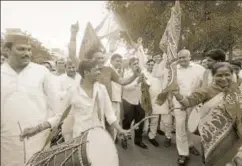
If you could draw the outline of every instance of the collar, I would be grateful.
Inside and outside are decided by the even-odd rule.
[[[2,72],[15,75],[18,75],[25,71],[26,70],[27,70],[32,67],[32,62],[31,62],[25,67],[24,68],[19,74],[17,74],[15,70],[10,66],[8,62],[7,62],[3,64],[2,63],[1,70]]]
[[[187,68],[182,67],[179,63],[177,66],[177,68],[180,69],[185,69],[193,67],[195,65],[191,62],[190,62]]]

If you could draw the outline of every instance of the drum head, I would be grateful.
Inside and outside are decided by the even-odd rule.
[[[87,153],[90,163],[91,161],[91,166],[119,166],[119,159],[116,147],[112,138],[111,137],[104,129],[100,128],[95,128],[88,131],[87,140],[88,141],[87,146]]]
[[[197,131],[198,126],[200,119],[200,113],[199,115],[198,110],[196,107],[191,113],[188,120],[188,128],[189,132],[194,133]]]

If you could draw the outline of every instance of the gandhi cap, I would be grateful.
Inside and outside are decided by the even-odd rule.
[[[5,43],[8,42],[18,44],[31,44],[31,42],[30,37],[24,34],[25,33],[17,32],[10,32],[12,33],[7,33],[5,36]]]

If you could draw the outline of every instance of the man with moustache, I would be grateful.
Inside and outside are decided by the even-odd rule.
[[[45,140],[48,135],[49,131],[46,131],[35,136],[25,141],[25,147],[18,137],[21,132],[21,128],[28,126],[33,126],[46,120],[50,114],[47,105],[52,106],[56,101],[56,94],[55,87],[52,83],[50,71],[43,66],[31,62],[31,58],[32,54],[30,41],[28,37],[20,32],[16,33],[7,34],[5,39],[4,48],[8,54],[8,58],[7,62],[1,65],[1,166],[19,166],[24,164],[31,156],[42,148]],[[24,152],[24,148],[26,148],[26,152]]]

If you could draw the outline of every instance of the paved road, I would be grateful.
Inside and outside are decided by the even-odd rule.
[[[155,147],[151,144],[149,143],[148,138],[144,138],[144,142],[148,145],[149,149],[148,150],[139,148],[140,147],[135,146],[131,140],[128,141],[128,148],[129,149],[125,150],[121,147],[120,142],[117,146],[118,152],[119,152],[120,162],[120,166],[177,166],[177,152],[175,142],[175,140],[172,140],[172,146],[166,149],[163,145],[164,140],[164,136],[157,135],[157,140],[160,144],[160,146],[159,147]],[[201,156],[197,156],[191,155],[190,158],[189,165],[187,166],[201,166],[202,161]],[[199,138],[195,136],[194,135],[194,139],[196,147],[200,150],[199,143]]]

